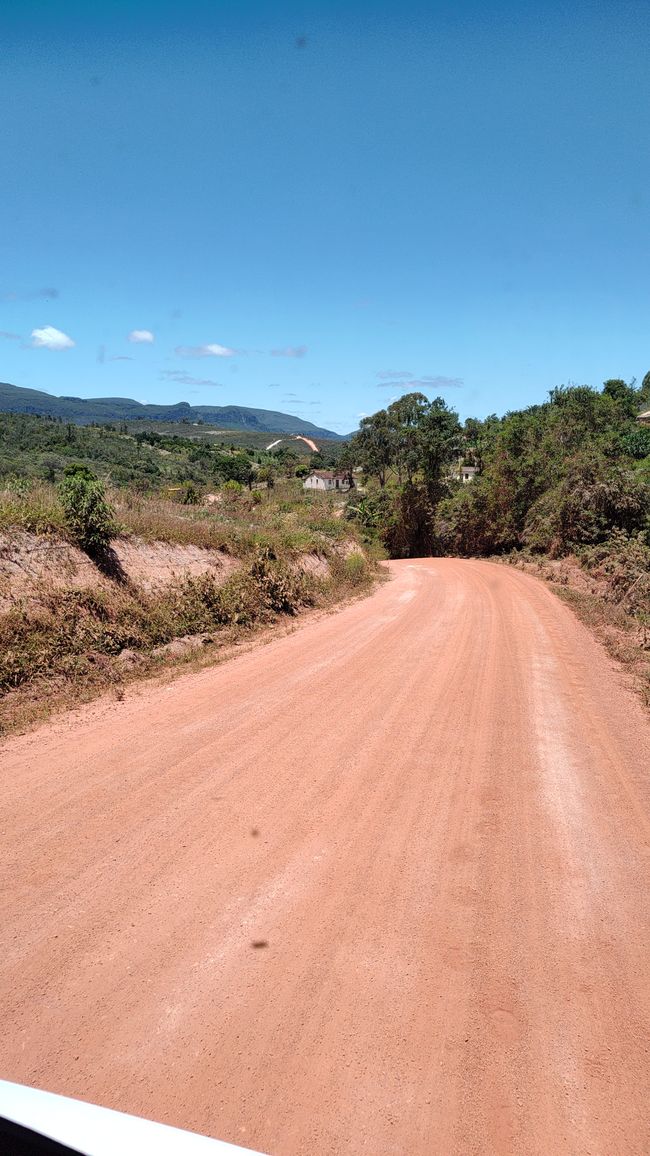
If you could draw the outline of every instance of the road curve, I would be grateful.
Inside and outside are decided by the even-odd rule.
[[[650,723],[619,672],[588,633],[542,583],[513,569],[479,561],[430,559],[390,564],[392,578],[371,597],[212,669],[82,710],[5,744],[2,754],[3,877],[0,904],[0,1075],[277,1154],[566,1154],[607,1156],[650,1153],[650,915]]]

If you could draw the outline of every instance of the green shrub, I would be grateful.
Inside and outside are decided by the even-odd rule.
[[[200,505],[202,498],[202,493],[200,488],[194,483],[190,481],[179,487],[176,495],[176,500],[182,504],[191,506]]]
[[[361,553],[354,552],[350,554],[344,559],[343,568],[345,580],[352,586],[360,586],[364,584],[368,576],[368,569],[366,560]]]
[[[63,479],[58,488],[59,499],[63,508],[67,527],[74,538],[83,549],[90,552],[104,550],[117,533],[117,528],[112,510],[106,498],[104,484],[84,465],[72,465],[65,468]]]

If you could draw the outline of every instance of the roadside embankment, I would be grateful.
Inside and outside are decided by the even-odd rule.
[[[89,699],[111,687],[119,696],[125,683],[180,663],[217,661],[229,646],[256,631],[315,607],[328,607],[370,588],[379,571],[347,527],[321,505],[274,500],[261,509],[243,497],[216,516],[209,511],[185,508],[159,500],[129,499],[118,508],[122,531],[100,555],[84,551],[55,523],[56,509],[40,523],[12,495],[15,521],[7,521],[7,502],[0,542],[0,733],[20,729],[56,710]]]
[[[614,659],[621,663],[630,677],[633,687],[646,706],[650,706],[650,549],[643,540],[620,534],[600,545],[583,550],[579,556],[573,555],[559,559],[515,553],[504,559],[509,563],[548,582],[556,594],[571,607],[584,624],[588,626]]]

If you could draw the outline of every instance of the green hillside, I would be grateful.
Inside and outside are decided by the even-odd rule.
[[[209,423],[224,429],[247,429],[261,432],[302,434],[311,437],[323,437],[334,440],[343,440],[340,435],[288,414],[243,406],[192,406],[185,401],[171,405],[158,405],[144,404],[128,398],[101,398],[85,399],[65,396],[57,397],[41,391],[20,387],[7,383],[0,383],[0,411],[11,413],[23,413],[60,418],[65,421],[83,425],[140,420],[172,422],[176,423],[197,422]]]
[[[345,446],[344,442],[318,438],[319,454],[313,454],[305,442],[292,435],[282,436],[254,431],[214,429],[210,426],[148,421],[100,425],[82,425],[47,416],[0,412],[0,480],[15,478],[59,481],[66,466],[72,463],[82,464],[114,486],[132,486],[141,491],[159,491],[171,486],[191,484],[194,490],[214,489],[230,479],[246,485],[255,481],[259,471],[271,469],[275,475],[293,477],[298,469],[335,465]]]

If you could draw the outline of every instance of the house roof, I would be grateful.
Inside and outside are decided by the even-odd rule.
[[[637,420],[641,420],[648,419],[650,420],[650,409],[641,412],[637,416]]]
[[[333,480],[337,479],[344,480],[347,478],[347,474],[326,470],[313,470],[311,475],[327,480]]]

